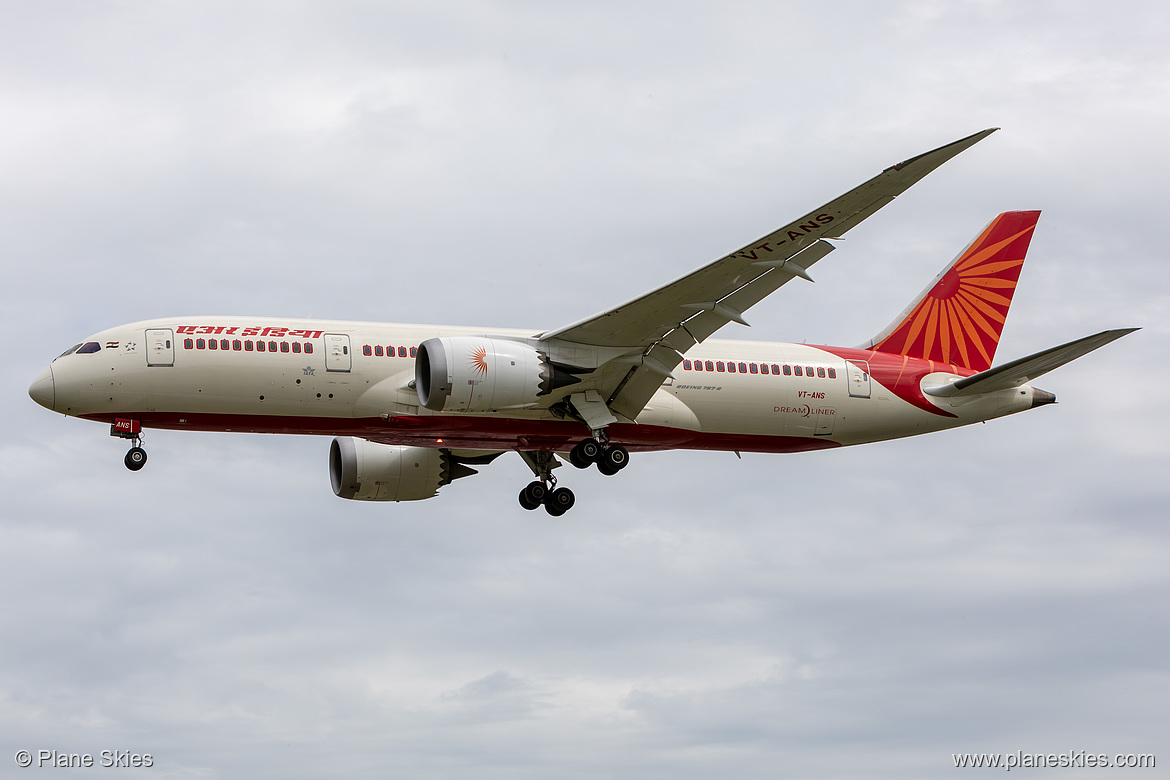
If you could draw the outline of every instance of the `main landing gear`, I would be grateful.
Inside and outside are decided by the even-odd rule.
[[[561,516],[575,504],[575,497],[572,491],[564,487],[557,488],[557,479],[551,471],[560,465],[555,455],[549,452],[531,451],[521,451],[520,455],[530,467],[537,479],[526,486],[519,494],[519,502],[524,509],[533,510],[543,505],[551,516]],[[569,460],[577,468],[584,469],[596,463],[599,472],[612,476],[629,464],[629,452],[624,446],[610,443],[608,438],[602,430],[599,434],[601,441],[592,437],[580,442],[569,451]]]
[[[547,513],[555,517],[562,515],[575,505],[575,494],[567,487],[556,488],[555,476],[547,483],[539,480],[531,482],[520,492],[519,501],[522,507],[529,510],[533,510],[544,504]]]
[[[555,455],[548,452],[520,452],[522,457],[532,470],[537,479],[526,486],[519,494],[519,502],[526,510],[533,510],[543,505],[550,516],[561,516],[575,504],[575,496],[571,490],[565,487],[556,488],[557,479],[552,473],[552,469],[558,466]]]
[[[610,444],[607,437],[602,436],[603,443],[594,438],[588,438],[578,443],[569,453],[570,462],[578,469],[584,469],[595,463],[600,472],[608,476],[612,476],[629,464],[629,454],[627,449],[620,445]]]
[[[147,459],[147,454],[141,445],[143,441],[140,423],[136,420],[117,418],[111,426],[111,436],[131,440],[132,446],[124,458],[124,464],[130,471],[138,471],[145,466]]]

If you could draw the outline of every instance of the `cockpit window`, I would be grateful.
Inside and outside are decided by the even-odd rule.
[[[59,355],[57,359],[70,355],[77,351],[77,350],[83,345],[79,343],[71,347]]]
[[[97,342],[88,342],[76,349],[76,354],[86,354],[98,352],[102,349],[101,344]]]

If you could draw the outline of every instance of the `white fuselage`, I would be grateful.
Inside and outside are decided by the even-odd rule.
[[[182,429],[359,435],[379,442],[477,449],[545,449],[560,451],[583,433],[581,422],[559,419],[545,407],[473,413],[435,412],[420,405],[415,388],[414,347],[432,337],[484,335],[523,341],[537,331],[360,322],[204,316],[161,319],[118,326],[91,336],[86,343],[101,345],[96,351],[62,355],[29,390],[37,401],[60,413],[111,422],[120,417],[140,420],[144,426]],[[612,436],[632,449],[696,448],[753,451],[794,451],[863,443],[950,428],[1028,409],[1032,403],[1032,388],[1024,386],[955,404],[921,395],[920,385],[938,384],[961,373],[954,367],[842,348],[713,339],[692,348],[633,423],[612,425]]]

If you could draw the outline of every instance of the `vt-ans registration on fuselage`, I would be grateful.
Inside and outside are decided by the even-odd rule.
[[[727,323],[745,324],[744,311],[792,280],[811,281],[810,268],[835,249],[834,242],[934,169],[995,131],[994,127],[892,166],[856,188],[750,244],[655,290],[583,320],[546,331],[235,316],[183,316],[130,323],[96,333],[58,357],[31,383],[29,396],[49,410],[111,425],[111,434],[131,441],[125,464],[135,472],[146,463],[141,433],[153,429],[333,435],[327,467],[335,495],[355,500],[404,501],[434,497],[440,488],[511,450],[523,457],[535,478],[519,492],[520,505],[559,516],[574,505],[575,495],[553,473],[563,460],[613,476],[627,466],[631,453],[672,448],[789,454],[916,435],[979,422],[1054,402],[1054,394],[1031,386],[1030,381],[1135,329],[1108,330],[993,367],[993,360],[1039,211],[999,213],[890,325],[862,345],[847,347],[711,339]]]

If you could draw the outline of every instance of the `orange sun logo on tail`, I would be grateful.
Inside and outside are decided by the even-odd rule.
[[[485,376],[488,369],[487,360],[486,362],[487,351],[485,346],[479,346],[470,354],[470,364],[473,370],[481,376]]]
[[[976,371],[986,370],[991,366],[1035,225],[1039,216],[1039,210],[1001,213],[950,266],[908,311],[900,322],[877,340],[873,348],[878,351],[952,364]]]

